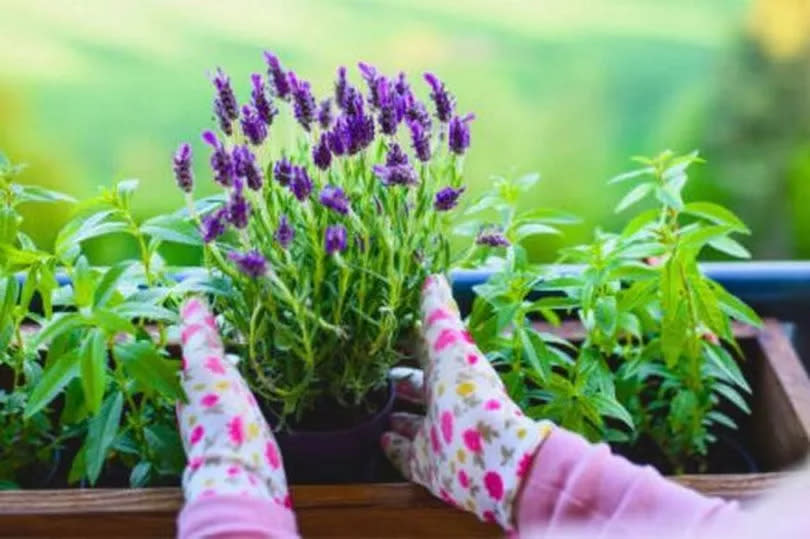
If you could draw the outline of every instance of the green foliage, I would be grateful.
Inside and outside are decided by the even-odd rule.
[[[701,466],[717,427],[735,428],[735,422],[717,409],[722,400],[745,413],[749,412],[743,394],[751,392],[732,353],[741,354],[730,327],[733,320],[757,326],[761,323],[755,312],[702,273],[696,260],[707,247],[735,257],[747,257],[747,251],[731,236],[750,232],[732,212],[712,202],[684,202],[688,166],[701,161],[695,152],[679,157],[667,151],[653,158],[636,158],[642,167],[615,177],[610,183],[626,186],[626,193],[617,206],[618,213],[650,200],[656,207],[638,212],[618,235],[597,230],[592,243],[562,249],[560,261],[581,265],[582,270],[561,276],[549,269],[527,265],[524,249],[513,243],[507,248],[506,263],[485,285],[479,286],[469,323],[470,331],[502,373],[509,392],[531,417],[551,419],[594,440],[635,443],[644,438],[653,439],[676,472]],[[560,314],[576,315],[586,332],[581,342],[571,343],[540,332],[532,325],[532,313],[557,324]],[[508,198],[494,205],[505,218],[505,230],[512,230]],[[543,292],[544,298],[529,301],[530,292]],[[476,261],[486,260],[486,253],[477,253]]]
[[[0,480],[20,483],[31,477],[29,466],[52,467],[54,450],[63,449],[62,458],[73,458],[69,480],[73,482],[85,479],[94,485],[108,465],[140,467],[132,480],[139,485],[179,475],[183,464],[182,447],[170,444],[160,450],[149,438],[154,429],[174,429],[174,402],[184,397],[177,378],[177,362],[166,359],[166,333],[163,322],[175,320],[172,285],[157,250],[162,241],[182,242],[190,224],[173,217],[137,224],[129,208],[137,182],[127,179],[77,208],[77,216],[59,232],[53,253],[40,249],[18,229],[23,217],[16,210],[20,204],[73,202],[69,197],[39,188],[13,183],[21,168],[7,165],[0,172],[0,212],[3,224],[0,242],[0,335],[3,345],[0,354],[0,470]],[[110,234],[128,234],[139,244],[141,257],[106,268],[93,267],[82,253],[83,241]],[[145,320],[159,321],[157,337],[146,332]],[[75,455],[64,454],[72,438],[82,447]],[[39,323],[37,332],[23,331],[24,322]],[[56,278],[57,269],[68,277],[71,284],[60,284]],[[31,309],[33,299],[41,303],[41,315]]]

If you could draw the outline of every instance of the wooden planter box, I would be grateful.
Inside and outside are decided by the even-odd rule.
[[[761,473],[738,475],[687,475],[674,480],[706,494],[746,502],[773,488],[791,466],[799,462],[810,450],[810,380],[777,320],[767,320],[763,329],[737,328],[736,332],[747,355],[745,372],[753,390],[752,413],[743,429],[748,429],[755,443],[750,449],[765,471]],[[300,531],[304,537],[498,537],[502,535],[497,527],[478,522],[473,516],[445,505],[419,486],[403,483],[324,486],[294,486],[292,490]],[[174,537],[176,516],[182,505],[181,492],[175,488],[111,489],[13,491],[0,492],[0,536],[156,537]],[[575,327],[563,326],[562,332],[577,332]]]

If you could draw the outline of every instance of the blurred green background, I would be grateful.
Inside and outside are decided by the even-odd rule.
[[[23,179],[84,196],[125,177],[142,179],[136,207],[143,217],[179,207],[183,202],[171,179],[170,156],[180,141],[191,140],[197,157],[197,180],[211,190],[203,168],[207,153],[199,141],[199,131],[211,125],[209,72],[220,65],[232,75],[239,97],[248,98],[250,72],[265,71],[261,53],[267,48],[312,83],[320,95],[331,91],[335,66],[365,60],[392,74],[403,68],[414,82],[426,69],[438,73],[456,95],[461,109],[477,112],[466,170],[473,192],[484,186],[492,175],[540,171],[545,179],[527,205],[549,205],[575,212],[586,219],[562,240],[540,240],[531,247],[535,259],[549,259],[560,243],[587,239],[593,227],[613,228],[623,221],[611,212],[621,193],[604,181],[629,166],[628,157],[670,148],[684,152],[699,147],[709,162],[696,176],[690,193],[728,203],[754,228],[754,235],[744,241],[758,259],[810,257],[810,214],[805,206],[810,197],[810,3],[805,0],[551,0],[490,1],[478,0],[299,1],[31,0],[0,0],[0,147],[12,160],[31,164]],[[27,225],[40,241],[49,241],[69,210],[30,209]]]

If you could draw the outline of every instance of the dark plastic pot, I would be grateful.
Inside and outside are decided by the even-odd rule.
[[[380,447],[380,437],[388,429],[395,398],[394,385],[389,382],[388,395],[383,406],[366,420],[352,427],[340,430],[292,431],[275,433],[282,452],[288,482],[292,484],[334,484],[360,482],[375,482],[381,469],[386,467]]]

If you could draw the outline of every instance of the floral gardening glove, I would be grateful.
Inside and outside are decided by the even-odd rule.
[[[508,396],[500,379],[488,361],[475,345],[466,331],[446,280],[439,275],[426,279],[422,299],[422,331],[426,348],[421,358],[423,371],[401,368],[392,370],[398,397],[425,403],[426,417],[400,413],[392,415],[392,432],[385,433],[382,440],[384,452],[405,477],[426,487],[443,500],[474,513],[483,520],[499,523],[508,532],[514,528],[515,503],[522,481],[529,469],[538,448],[554,426],[549,422],[536,422],[526,417]]]
[[[179,428],[188,460],[183,479],[183,487],[187,503],[201,496],[218,495],[238,495],[271,500],[291,511],[291,504],[281,457],[275,440],[252,394],[236,368],[224,356],[224,351],[214,319],[202,301],[192,298],[181,307],[181,339],[183,351],[183,365],[182,384],[188,397],[188,404],[179,403],[177,409]]]

